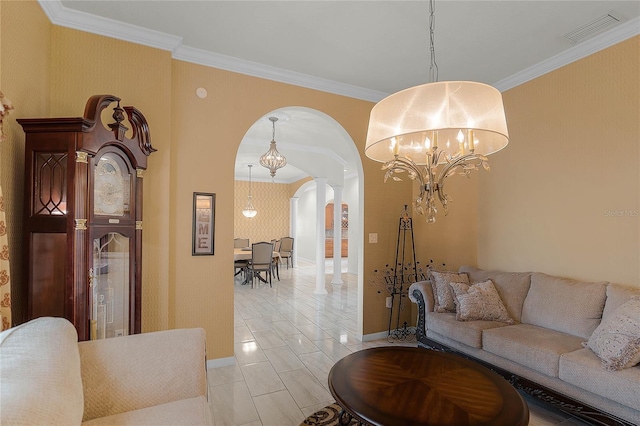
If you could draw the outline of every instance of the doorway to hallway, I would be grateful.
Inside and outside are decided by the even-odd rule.
[[[335,206],[332,201],[325,206],[325,258],[333,258],[334,255],[335,235],[334,231],[336,226],[334,217]],[[340,239],[339,243],[341,247],[341,258],[348,258],[348,228],[349,220],[347,203],[342,203],[340,217],[340,223],[336,225],[340,227]]]

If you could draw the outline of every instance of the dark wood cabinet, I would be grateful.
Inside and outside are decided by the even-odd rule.
[[[65,317],[75,325],[80,340],[97,339],[137,333],[141,331],[142,208],[143,170],[147,169],[147,158],[153,152],[147,122],[143,115],[134,107],[120,107],[120,99],[111,95],[97,95],[88,99],[83,117],[18,119],[26,134],[25,154],[24,265],[28,319],[44,316]],[[112,123],[102,122],[111,113]]]

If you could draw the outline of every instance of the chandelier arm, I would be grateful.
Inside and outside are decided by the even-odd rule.
[[[393,176],[393,179],[401,181],[402,179],[393,175],[399,172],[407,171],[410,179],[419,181],[419,195],[414,201],[414,206],[419,214],[425,214],[422,204],[424,201],[428,205],[433,198],[436,187],[433,183],[433,175],[431,169],[431,165],[427,165],[423,170],[410,159],[397,156],[393,159],[383,164],[382,169],[388,171],[385,175],[385,183],[389,176]]]
[[[400,169],[409,172],[410,179],[414,180],[418,180],[421,186],[425,184],[422,171],[420,170],[419,166],[409,159],[404,157],[395,157],[394,159],[387,162],[383,164],[382,169],[385,170],[389,169],[392,175],[396,172],[396,169]]]
[[[459,157],[453,158],[447,162],[447,163],[438,174],[437,181],[439,184],[447,176],[451,175],[451,171],[457,168],[462,167],[466,164],[472,164],[476,168],[478,166],[470,162],[476,160],[486,160],[486,157],[475,154],[467,154]]]
[[[444,187],[445,179],[454,173],[458,169],[462,169],[461,173],[469,177],[471,170],[478,170],[478,165],[471,162],[479,159],[486,170],[488,167],[487,159],[485,156],[477,154],[467,154],[450,160],[442,169],[435,180],[437,185],[438,193],[438,197],[445,210],[445,216],[447,211],[447,202],[449,198],[444,191]],[[465,166],[471,166],[471,168],[465,168]]]

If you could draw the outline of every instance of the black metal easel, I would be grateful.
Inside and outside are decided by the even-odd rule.
[[[388,335],[388,340],[406,340],[411,338],[415,338],[415,327],[408,327],[406,320],[400,328],[400,314],[402,310],[403,300],[408,296],[408,287],[413,283],[417,281],[418,276],[415,251],[415,247],[413,235],[412,219],[409,214],[406,204],[400,216],[399,222],[397,243],[393,282],[393,287],[391,291],[391,304],[389,316]],[[392,330],[393,315],[397,296],[398,302],[396,324],[395,329]],[[404,263],[409,256],[410,263]],[[408,233],[409,241],[407,241],[407,235]],[[409,248],[406,244],[410,244]]]

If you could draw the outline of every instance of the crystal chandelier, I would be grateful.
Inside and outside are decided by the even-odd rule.
[[[243,215],[248,218],[251,218],[256,216],[257,212],[252,203],[252,195],[251,176],[252,164],[248,164],[249,170],[249,194],[247,199],[247,203],[245,207],[242,212]]]
[[[287,163],[285,157],[277,151],[275,137],[275,124],[278,119],[277,117],[269,117],[269,119],[272,123],[273,127],[273,132],[269,150],[261,156],[259,161],[262,166],[270,170],[270,174],[272,178],[275,176],[277,169],[284,167]]]
[[[386,170],[384,182],[390,177],[396,181],[403,180],[396,175],[407,172],[408,178],[419,181],[419,194],[414,203],[416,212],[426,216],[429,223],[435,222],[437,211],[435,199],[436,195],[447,215],[447,202],[452,200],[444,191],[444,180],[455,173],[469,177],[472,170],[477,170],[480,166],[489,171],[487,155],[497,152],[508,144],[508,132],[501,93],[491,86],[482,83],[466,81],[437,81],[437,67],[434,48],[435,8],[434,0],[430,0],[430,44],[431,62],[429,72],[429,83],[413,87],[391,95],[377,103],[371,111],[365,149],[366,156],[375,161],[383,162],[382,170]]]

